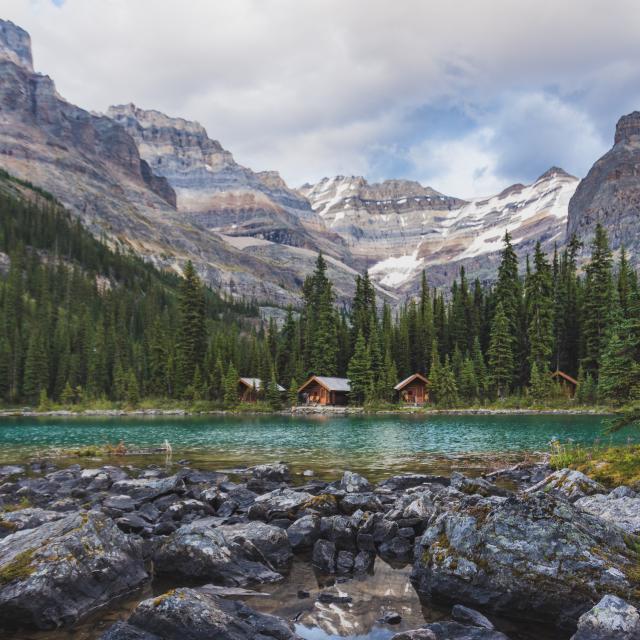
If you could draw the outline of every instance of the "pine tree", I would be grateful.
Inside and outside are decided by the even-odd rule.
[[[230,363],[225,379],[223,400],[226,407],[231,408],[238,404],[238,383],[239,377],[236,369],[234,365]]]
[[[203,358],[206,351],[205,308],[204,289],[192,263],[188,261],[185,267],[180,289],[178,335],[177,336],[177,378],[176,382],[179,393],[183,393],[191,385],[197,365],[203,365]]]
[[[353,404],[361,404],[365,401],[365,396],[370,390],[372,383],[370,358],[363,334],[360,332],[355,344],[354,354],[349,362],[347,373],[351,385],[350,400]]]
[[[532,368],[535,363],[539,375],[544,376],[549,369],[549,365],[554,343],[553,298],[552,275],[549,265],[538,241],[535,248],[534,261],[535,270],[527,280],[528,320],[529,362]]]
[[[60,399],[63,405],[68,406],[75,403],[75,396],[74,391],[69,382],[67,381],[62,392]]]
[[[126,377],[126,399],[127,403],[131,406],[135,406],[139,403],[140,397],[139,386],[137,378],[134,371],[130,370]]]
[[[607,332],[611,323],[611,312],[613,299],[612,274],[612,258],[605,229],[598,223],[591,249],[591,259],[585,270],[586,276],[584,296],[583,329],[584,353],[582,363],[587,373],[597,380],[602,354],[605,346]]]
[[[281,395],[275,375],[275,370],[272,370],[271,376],[267,385],[266,392],[266,400],[270,407],[275,410],[278,410],[282,408],[282,399]]]
[[[502,303],[498,303],[491,329],[490,345],[488,350],[489,368],[489,374],[493,387],[500,399],[508,392],[512,379],[514,366],[513,355],[513,340],[508,320],[503,309]]]
[[[447,354],[439,376],[438,401],[438,405],[446,408],[450,408],[456,406],[458,402],[458,391],[454,373]]]
[[[480,344],[480,339],[476,336],[473,345],[471,357],[473,362],[475,377],[477,384],[479,396],[483,397],[487,394],[489,387],[489,378],[484,358]]]
[[[464,361],[461,372],[459,388],[460,394],[464,400],[470,402],[478,398],[479,394],[478,384],[475,372],[474,364],[471,358],[466,358]]]
[[[298,401],[298,390],[299,386],[295,378],[292,378],[289,387],[287,395],[288,401],[289,406],[293,407],[297,405]]]
[[[32,331],[30,338],[26,357],[24,373],[24,384],[23,382],[25,396],[32,401],[37,401],[42,390],[47,391],[49,370],[48,356],[43,336],[39,326]]]

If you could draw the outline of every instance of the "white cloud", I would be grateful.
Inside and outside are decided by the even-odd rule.
[[[415,171],[430,182],[437,178],[468,195],[508,178],[503,161],[513,157],[519,174],[532,170],[540,153],[534,136],[521,136],[502,101],[507,96],[528,96],[530,108],[514,107],[513,118],[535,116],[531,96],[544,96],[542,118],[547,124],[556,118],[551,150],[576,150],[548,163],[568,162],[567,171],[583,170],[586,157],[609,135],[620,109],[639,97],[636,71],[640,45],[637,35],[640,4],[631,0],[564,0],[459,0],[454,3],[413,0],[238,0],[213,2],[208,0],[66,0],[60,7],[48,0],[3,0],[3,15],[27,29],[33,37],[36,69],[53,76],[61,94],[83,107],[101,111],[113,103],[130,102],[202,122],[240,161],[257,169],[276,168],[293,184],[335,173],[369,173],[377,154],[390,150],[391,156],[416,164]],[[452,134],[449,141],[426,139],[419,129],[408,130],[402,114],[442,100],[470,107],[480,113],[476,133]],[[616,71],[605,95],[592,89],[594,80],[611,78],[611,69]],[[508,136],[524,140],[521,154],[508,146]],[[437,168],[427,153],[449,164]],[[574,136],[586,133],[588,141],[576,141]]]

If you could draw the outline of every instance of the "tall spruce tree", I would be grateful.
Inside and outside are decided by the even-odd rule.
[[[540,375],[545,375],[549,368],[554,342],[553,293],[552,275],[550,267],[542,250],[539,242],[536,242],[534,258],[534,270],[527,282],[529,362],[531,366],[536,365],[537,371]]]
[[[176,385],[179,393],[183,395],[192,382],[196,368],[203,365],[203,360],[206,349],[205,303],[203,286],[190,260],[185,267],[180,288],[178,331],[176,346],[177,368],[177,376]]]
[[[596,227],[594,238],[591,248],[591,258],[585,270],[586,274],[583,307],[583,332],[584,354],[582,361],[585,372],[590,374],[597,380],[600,367],[602,355],[606,342],[607,333],[610,328],[613,299],[612,270],[612,257],[605,229],[598,223]]]
[[[493,388],[500,398],[507,394],[512,383],[514,366],[513,345],[513,337],[510,329],[510,325],[501,302],[499,302],[496,309],[491,329],[490,343],[488,353],[489,374]]]

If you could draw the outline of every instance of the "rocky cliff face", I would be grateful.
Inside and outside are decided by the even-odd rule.
[[[52,79],[33,71],[29,35],[11,22],[0,20],[0,167],[51,192],[96,234],[135,252],[163,268],[180,270],[186,260],[192,260],[205,281],[234,295],[286,304],[297,301],[303,276],[311,270],[318,248],[299,220],[282,204],[291,192],[272,175],[253,174],[235,164],[229,153],[207,138],[203,130],[183,121],[182,127],[161,126],[167,116],[155,115],[147,133],[133,137],[128,129],[110,117],[96,115],[69,103],[56,92]],[[238,220],[255,230],[255,238],[232,238],[234,222],[227,216],[229,236],[209,230],[218,226],[197,218],[215,215],[216,207],[209,207],[207,184],[209,173],[215,174],[222,186],[226,175],[231,182],[246,174],[257,185],[255,191],[233,194],[219,190],[217,195],[229,196],[231,204],[218,209],[223,220],[231,210]],[[337,257],[330,264],[330,271],[337,284],[339,296],[349,296],[353,288],[353,270]],[[279,246],[267,239],[267,230],[282,240],[290,231],[304,237],[297,248],[278,251]],[[270,207],[284,220],[281,226],[264,220]],[[313,216],[309,206],[295,193],[290,196]],[[152,153],[154,137],[168,147]],[[243,210],[251,208],[258,212],[250,224]],[[153,169],[168,162],[167,176]],[[184,145],[171,144],[170,134],[185,141]],[[191,198],[203,206],[184,206]],[[238,203],[246,197],[252,202],[248,207]],[[335,245],[327,234],[326,245]],[[176,181],[176,190],[171,186],[169,178]],[[182,156],[172,157],[178,147]],[[260,246],[239,245],[242,241]],[[179,170],[182,162],[188,170]],[[199,161],[202,166],[193,171]]]
[[[288,187],[276,171],[257,173],[236,163],[231,153],[223,148],[219,142],[209,138],[206,131],[200,124],[182,119],[169,117],[157,111],[139,109],[132,104],[110,107],[107,115],[123,127],[137,143],[140,154],[149,164],[154,173],[165,177],[177,194],[177,207],[188,219],[209,230],[232,236],[255,237],[280,244],[311,249],[321,248],[334,257],[348,261],[349,257],[339,236],[329,238],[316,235],[318,223],[307,199]]]
[[[630,252],[631,258],[637,262],[640,252],[640,235],[637,230],[640,219],[640,112],[636,111],[623,117],[617,122],[613,148],[599,159],[580,183],[569,204],[567,231],[567,238],[575,235],[587,246],[593,236],[596,224],[601,223],[607,230],[611,244],[614,249],[624,245]]]
[[[315,211],[324,219],[329,227],[344,236],[354,254],[367,258],[371,275],[382,285],[409,291],[416,286],[420,272],[427,267],[433,282],[440,284],[449,281],[462,265],[472,268],[474,273],[487,278],[493,273],[505,231],[509,230],[518,249],[523,253],[530,252],[538,239],[550,247],[554,241],[563,242],[568,202],[579,181],[559,168],[552,168],[531,185],[514,184],[496,196],[476,199],[469,202],[442,194],[416,182],[396,180],[370,185],[361,177],[338,177],[324,180],[316,185],[305,185],[299,190],[309,198]]]

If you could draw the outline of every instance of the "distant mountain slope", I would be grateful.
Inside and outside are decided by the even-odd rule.
[[[617,123],[613,147],[595,163],[586,176],[580,183],[569,204],[567,232],[568,238],[575,234],[587,246],[593,236],[596,224],[600,222],[607,230],[611,246],[616,249],[623,245],[628,249],[632,260],[637,263],[640,256],[640,112],[636,111],[621,118]]]
[[[469,202],[447,196],[416,182],[396,180],[371,185],[361,177],[337,177],[301,187],[300,192],[309,198],[313,207],[328,225],[346,238],[354,255],[368,256],[370,273],[374,279],[384,286],[409,290],[416,285],[419,274],[426,268],[434,281],[441,283],[450,280],[461,265],[471,266],[480,277],[490,278],[496,253],[500,251],[505,230],[509,231],[517,248],[523,252],[530,251],[538,239],[549,249],[554,241],[561,244],[564,239],[568,203],[578,183],[578,179],[557,168],[552,168],[530,185],[514,184],[496,196],[475,199]]]

